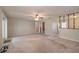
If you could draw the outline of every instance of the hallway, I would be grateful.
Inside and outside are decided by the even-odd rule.
[[[55,37],[50,37],[46,35],[38,34],[31,34],[33,35],[22,36],[10,38],[8,39],[12,39],[12,41],[9,47],[8,53],[27,53],[25,52],[30,53],[50,53],[48,52],[53,53],[51,52],[59,53],[66,52],[64,53],[70,52],[74,52],[72,53],[77,52],[75,53],[79,52],[79,43],[78,42],[70,41],[72,40],[67,40]]]

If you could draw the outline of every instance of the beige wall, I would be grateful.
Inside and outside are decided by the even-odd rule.
[[[79,42],[79,30],[75,29],[59,29],[59,37],[67,39],[74,41],[75,41]]]
[[[45,34],[49,34],[48,35],[52,34],[52,25],[53,21],[49,19],[50,20],[46,20],[45,23]]]
[[[35,33],[35,26],[34,21],[29,20],[25,19],[20,19],[12,18],[8,18],[8,35],[11,36],[15,36],[19,35],[30,34]],[[50,19],[46,19],[41,21],[45,22],[45,34],[50,35],[55,35],[53,34],[57,33],[57,26],[56,19],[52,17]]]
[[[3,41],[2,38],[2,20],[4,16],[3,12],[2,11],[1,9],[0,11],[0,49],[2,46]]]
[[[77,29],[59,29],[59,31],[56,30],[58,30],[57,27],[57,22],[58,22],[57,18],[58,17],[54,18],[44,20],[45,24],[45,34],[50,35],[55,35],[53,34],[60,33],[58,34],[59,36],[59,37],[70,40],[79,42],[79,30]]]
[[[70,40],[79,42],[79,29],[59,29],[59,37]],[[72,28],[72,24],[71,23],[69,27]],[[71,16],[72,18],[72,15]],[[71,18],[71,20],[72,20],[72,19]],[[78,18],[78,20],[79,20],[79,19]]]
[[[26,19],[20,19],[12,18],[8,18],[8,36],[16,36],[21,35],[30,34],[34,33],[34,22]]]
[[[51,18],[43,20],[45,23],[45,34],[49,35],[53,35],[57,34],[57,26],[56,19],[54,17],[49,17]]]

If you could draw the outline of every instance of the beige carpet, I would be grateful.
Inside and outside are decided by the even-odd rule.
[[[10,44],[8,51],[8,53],[50,53],[54,52],[57,53],[62,52],[60,53],[67,52],[79,52],[79,43],[78,42],[74,42],[69,40],[61,39],[57,37],[53,37],[49,38],[49,36],[37,34],[33,35],[30,35],[17,37],[9,38],[13,40],[12,41]]]

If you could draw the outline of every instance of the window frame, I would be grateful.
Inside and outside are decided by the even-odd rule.
[[[76,14],[77,13],[79,13],[79,12],[77,12],[75,13],[67,14],[66,15],[66,16],[64,14],[64,16],[59,16],[59,28],[62,29],[79,29],[79,28],[76,28],[76,17],[75,19]],[[67,26],[69,27],[65,28],[62,28],[62,22],[61,17],[63,17],[63,20],[66,21],[65,16],[66,18],[67,15],[68,19],[67,18],[68,21]],[[73,28],[70,28],[69,23],[70,25],[70,17],[69,19],[70,15],[74,15],[72,16],[73,22],[72,21],[73,24]]]

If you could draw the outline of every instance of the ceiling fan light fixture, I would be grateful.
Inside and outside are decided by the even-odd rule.
[[[35,18],[35,21],[38,21],[39,19],[40,18]]]
[[[37,13],[35,16],[35,21],[38,21],[43,19],[43,17],[38,15]]]
[[[39,19],[39,15],[37,13],[35,16],[35,21],[38,21]]]

